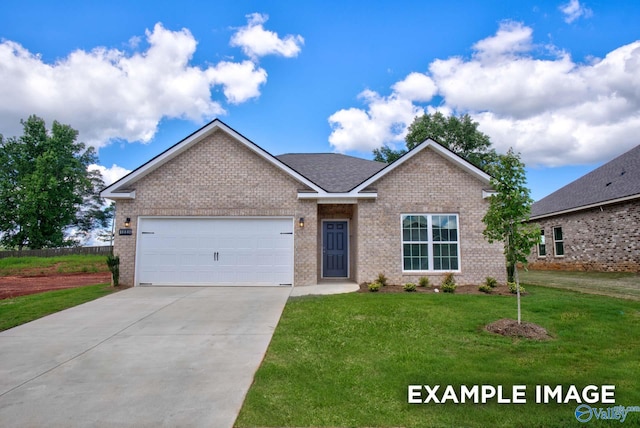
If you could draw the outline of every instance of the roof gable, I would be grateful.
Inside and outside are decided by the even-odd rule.
[[[218,119],[215,119],[176,144],[101,191],[101,197],[112,199],[131,199],[135,198],[135,191],[133,191],[131,186],[139,180],[159,168],[208,136],[219,130],[225,132],[231,136],[237,141],[268,162],[293,177],[293,178],[317,192],[324,192],[323,189],[299,173],[283,163],[266,151],[240,134]]]
[[[435,141],[431,139],[427,139],[422,143],[412,149],[395,161],[389,164],[381,170],[364,181],[351,191],[356,192],[361,192],[368,187],[392,171],[400,167],[411,158],[427,148],[433,150],[456,165],[458,167],[469,173],[487,185],[489,185],[491,177],[485,172]]]
[[[531,219],[589,208],[600,205],[640,197],[640,144],[634,148],[549,195],[533,204],[531,214]]]

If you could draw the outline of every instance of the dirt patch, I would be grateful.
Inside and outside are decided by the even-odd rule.
[[[8,298],[54,290],[65,289],[111,282],[111,277],[110,273],[99,272],[99,273],[59,274],[43,276],[14,276],[0,277],[0,299],[4,299]]]
[[[489,332],[509,337],[517,337],[543,341],[553,339],[544,328],[536,324],[527,322],[522,322],[520,325],[516,320],[510,319],[501,319],[486,326],[485,330]]]
[[[491,293],[486,293],[482,292],[478,289],[479,285],[458,285],[454,293],[457,294],[493,295],[514,296],[510,291],[507,285],[499,285],[494,288]],[[402,285],[389,285],[381,287],[377,293],[409,293],[404,290]],[[443,293],[439,286],[423,287],[417,287],[414,293]],[[361,283],[360,286],[359,292],[364,293],[370,293],[367,283]],[[522,297],[526,295],[526,293],[522,293]]]

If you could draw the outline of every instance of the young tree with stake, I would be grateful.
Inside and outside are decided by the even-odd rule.
[[[517,272],[517,263],[522,263],[526,265],[528,256],[532,247],[540,240],[539,228],[535,225],[529,224],[530,211],[533,200],[529,197],[530,192],[526,185],[526,178],[524,166],[519,157],[511,148],[506,155],[498,155],[496,162],[490,165],[489,169],[492,176],[491,184],[496,193],[491,196],[489,208],[483,219],[486,227],[483,233],[486,239],[491,243],[498,241],[504,242],[504,252],[506,260],[508,282],[516,282],[518,309],[518,323],[521,323],[520,298],[520,287]]]

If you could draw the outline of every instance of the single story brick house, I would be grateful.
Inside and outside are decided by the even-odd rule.
[[[640,272],[640,145],[607,163],[533,204],[531,216],[531,221],[540,225],[542,240],[529,257],[529,266],[533,269],[551,269]]]
[[[100,196],[116,201],[116,231],[114,250],[120,258],[121,283],[129,285],[313,285],[324,280],[337,279],[361,282],[373,280],[381,272],[393,283],[400,284],[426,276],[438,285],[446,272],[454,272],[458,284],[479,284],[489,275],[505,281],[505,268],[501,244],[488,244],[484,238],[482,218],[487,210],[490,176],[432,140],[427,140],[392,164],[386,164],[334,153],[272,155],[222,122],[216,119],[102,191]]]

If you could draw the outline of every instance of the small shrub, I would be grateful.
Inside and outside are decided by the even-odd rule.
[[[508,285],[509,289],[512,294],[517,294],[517,286],[515,282],[509,282]],[[525,293],[525,289],[521,284],[519,287],[521,295],[523,293]]]
[[[382,286],[387,286],[387,282],[388,280],[386,276],[382,273],[379,273],[377,279],[374,281],[377,282]]]
[[[483,284],[479,286],[479,291],[486,293],[491,293],[493,288],[487,284]]]
[[[110,271],[112,275],[112,280],[114,288],[115,287],[119,285],[119,262],[120,264],[119,256],[108,255],[107,258],[107,264]]]
[[[368,284],[368,288],[370,292],[377,292],[380,290],[381,284],[380,282],[376,281],[373,282]]]
[[[487,286],[491,288],[495,288],[498,284],[496,279],[492,277],[486,277],[485,284]]]
[[[416,290],[416,284],[414,283],[406,283],[403,288],[404,288],[404,291],[409,292],[415,292]]]
[[[429,287],[430,285],[429,278],[424,276],[419,278],[418,285],[421,287]]]
[[[457,286],[455,282],[454,274],[450,272],[445,275],[445,276],[441,284],[442,291],[448,293],[454,293]]]

